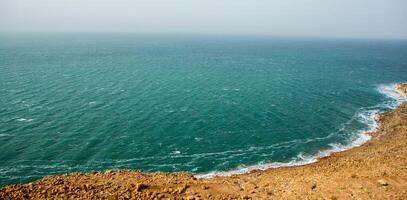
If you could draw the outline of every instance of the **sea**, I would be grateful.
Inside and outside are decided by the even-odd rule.
[[[393,109],[406,99],[392,89],[395,83],[407,81],[407,40],[349,39],[249,36],[113,33],[0,33],[0,186],[33,181],[48,175],[76,172],[103,171],[109,169],[135,169],[150,172],[170,172],[187,171],[200,178],[246,173],[251,170],[308,164],[332,153],[358,146],[369,140],[370,136],[367,132],[376,130],[377,125],[373,117],[378,113]]]

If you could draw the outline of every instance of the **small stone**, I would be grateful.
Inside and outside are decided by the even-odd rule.
[[[209,186],[203,185],[202,184],[201,189],[206,190],[210,187],[207,187]]]
[[[64,183],[64,180],[60,178],[57,178],[54,183],[54,185],[60,185]]]
[[[311,188],[312,190],[316,189],[317,185],[315,182],[314,184],[312,184]]]
[[[183,185],[183,186],[178,188],[177,190],[178,194],[184,193],[185,191],[189,186],[185,185]]]
[[[382,179],[379,179],[377,182],[382,186],[387,186],[390,184],[388,182]]]
[[[195,200],[195,197],[193,196],[189,196],[185,199],[190,200]]]
[[[250,198],[250,197],[246,195],[241,198],[245,200],[251,199]]]
[[[179,194],[183,193],[184,190],[181,186],[179,189],[178,187],[177,193]]]
[[[141,183],[137,183],[135,186],[136,191],[138,192],[142,191],[142,190],[147,188],[148,186],[148,185]]]
[[[151,193],[152,198],[153,197],[157,197],[158,195],[158,193],[154,191]]]

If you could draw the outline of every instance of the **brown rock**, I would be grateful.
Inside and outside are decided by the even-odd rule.
[[[189,186],[185,185],[182,186],[177,189],[177,193],[180,194],[184,193],[185,191]]]
[[[142,183],[138,183],[135,185],[135,189],[138,193],[139,192],[147,188],[149,186],[147,185]]]
[[[382,186],[387,186],[390,184],[388,182],[382,179],[379,179],[377,182]]]

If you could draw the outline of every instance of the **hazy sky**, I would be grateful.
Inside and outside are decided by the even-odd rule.
[[[13,32],[137,32],[172,33],[228,34],[241,35],[269,35],[292,36],[341,37],[383,38],[407,38],[407,0],[109,0],[0,0],[0,31]]]

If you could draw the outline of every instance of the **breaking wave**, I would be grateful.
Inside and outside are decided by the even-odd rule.
[[[348,150],[352,148],[360,146],[368,141],[371,137],[369,134],[377,129],[378,125],[376,119],[377,114],[390,109],[394,109],[407,99],[395,90],[395,84],[381,84],[376,87],[376,90],[385,97],[385,101],[382,103],[375,106],[360,109],[351,120],[355,119],[367,126],[367,128],[354,132],[348,140],[347,144],[333,143],[329,144],[329,148],[320,151],[313,155],[304,155],[303,153],[299,153],[295,158],[288,162],[262,162],[255,165],[245,166],[241,166],[235,169],[227,171],[214,171],[206,173],[195,174],[195,177],[200,178],[209,178],[217,176],[228,176],[242,174],[250,172],[254,170],[264,170],[274,168],[305,165],[316,162],[321,158],[329,156],[333,153]],[[344,129],[344,125],[343,127],[340,129]]]

